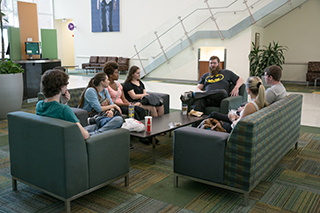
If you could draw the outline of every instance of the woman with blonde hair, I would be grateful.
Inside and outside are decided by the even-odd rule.
[[[266,100],[265,92],[265,88],[260,78],[256,76],[252,76],[254,77],[249,77],[246,83],[246,88],[247,92],[251,99],[251,101],[246,104],[244,108],[240,113],[240,117],[235,113],[231,112],[227,115],[222,114],[217,112],[213,112],[207,117],[209,118],[213,118],[219,120],[221,125],[226,131],[226,132],[230,133],[232,129],[238,121],[247,116],[267,106],[268,104]]]

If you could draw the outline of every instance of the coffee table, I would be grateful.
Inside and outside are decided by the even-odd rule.
[[[152,164],[155,164],[156,150],[156,143],[155,136],[160,134],[163,133],[171,131],[181,127],[186,126],[201,120],[205,119],[208,115],[204,115],[200,117],[190,116],[186,115],[182,115],[182,111],[177,111],[167,114],[165,114],[161,116],[152,118],[152,131],[149,133],[145,132],[147,131],[141,132],[130,132],[130,135],[133,136],[140,138],[147,138],[151,137],[152,139]],[[181,123],[181,125],[170,128],[169,123]],[[144,124],[146,122],[143,120],[140,121]]]

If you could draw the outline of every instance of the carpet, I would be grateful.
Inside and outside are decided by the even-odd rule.
[[[109,185],[71,202],[72,212],[172,212],[186,213],[193,212],[320,212],[320,128],[301,126],[298,150],[292,149],[281,160],[277,165],[253,190],[250,194],[250,201],[247,207],[242,206],[243,196],[240,194],[182,178],[179,179],[179,187],[175,188],[173,184],[173,172],[172,139],[169,135],[156,137],[161,142],[157,146],[157,153],[156,164],[152,165],[151,151],[153,147],[142,144],[137,138],[131,138],[131,143],[136,147],[130,151],[130,179],[128,187],[124,187],[124,180],[120,179]],[[12,191],[11,184],[7,121],[1,119],[0,124],[0,212],[64,212],[64,203],[42,192],[22,183],[18,182],[18,192]],[[23,106],[23,111],[34,112],[34,105]]]

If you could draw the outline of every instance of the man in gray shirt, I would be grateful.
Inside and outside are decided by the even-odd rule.
[[[266,90],[266,99],[269,104],[271,104],[287,96],[286,90],[282,83],[280,81],[282,74],[281,68],[279,66],[273,65],[268,67],[265,70],[264,77],[267,84],[271,85],[271,87]]]

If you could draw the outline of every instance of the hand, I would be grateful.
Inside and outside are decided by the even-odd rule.
[[[245,108],[243,107],[239,107],[237,110],[238,113],[239,111],[239,113]]]
[[[135,104],[134,102],[134,106],[139,106],[139,108],[142,104],[140,102],[136,102]]]
[[[70,97],[70,93],[66,90],[61,96],[61,98],[62,104],[66,105],[68,101],[69,101],[71,96]]]
[[[234,87],[234,88],[230,93],[231,96],[239,96],[239,89],[236,87]]]
[[[110,111],[107,111],[105,116],[109,118],[111,118],[115,115],[114,114],[112,110],[108,110]]]
[[[229,120],[233,122],[234,121],[238,120],[239,118],[239,116],[238,115],[231,112],[229,112],[228,115]]]

